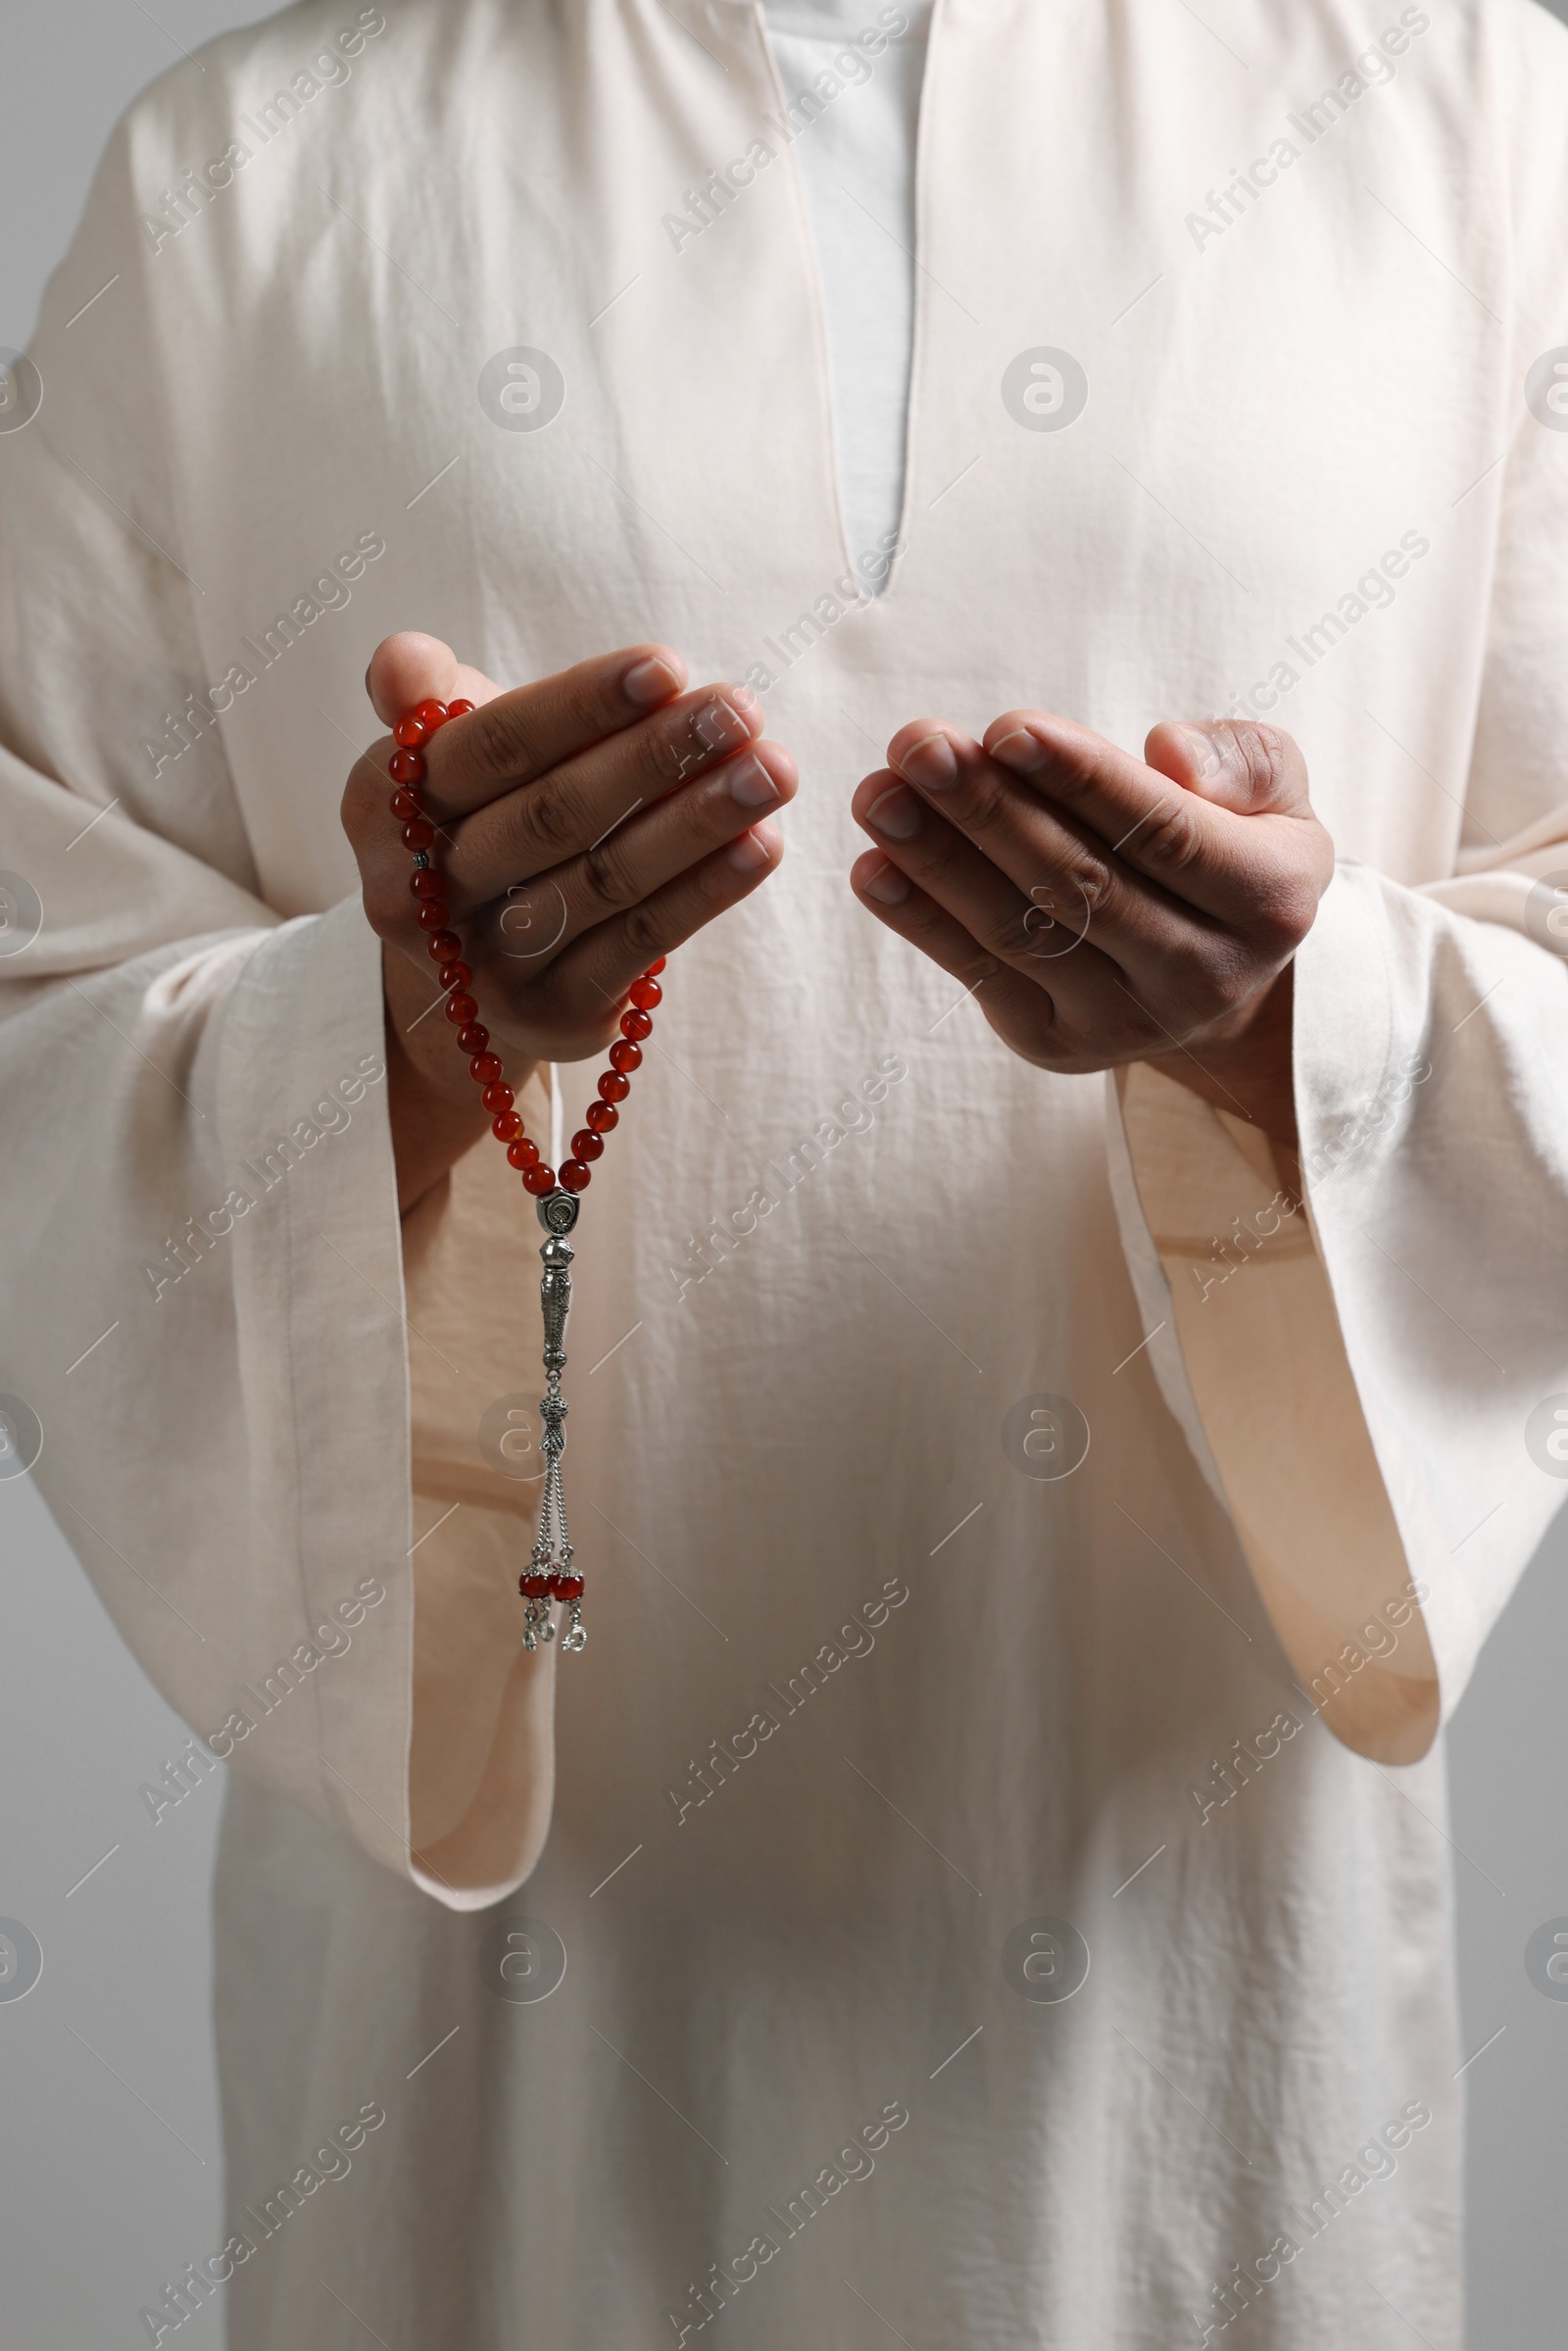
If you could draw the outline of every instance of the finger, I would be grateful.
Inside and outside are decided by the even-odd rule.
[[[617,1011],[633,980],[659,955],[669,954],[702,928],[751,896],[776,869],[783,857],[783,836],[778,826],[765,816],[733,842],[687,870],[635,906],[587,932],[550,967],[547,991],[549,999],[567,1018],[581,1024],[585,1040],[579,1057],[599,1051],[606,1017]]]
[[[1310,806],[1305,759],[1294,739],[1279,729],[1250,721],[1221,720],[1159,723],[1150,732],[1145,744],[1145,761],[1152,769],[1220,808],[1245,815],[1304,813]]]
[[[1091,730],[1040,711],[1011,711],[995,721],[984,741],[990,757],[1138,871],[1181,902],[1244,930],[1254,907],[1257,883],[1279,844],[1272,816],[1243,817],[1129,756]]]
[[[426,749],[426,799],[445,817],[464,814],[550,772],[565,759],[642,720],[677,695],[685,684],[686,666],[678,654],[663,646],[644,645],[597,657],[530,685],[500,693],[458,724],[440,730]],[[734,688],[729,697],[746,696],[746,689]]]
[[[1195,924],[1207,934],[1212,926],[1200,914],[1123,863],[1099,837],[1072,822],[959,731],[922,723],[895,735],[890,749],[907,776],[923,779],[923,789],[912,788],[888,769],[864,778],[852,798],[852,810],[906,871],[1002,955],[1016,955],[1001,911],[1010,901],[986,885],[984,866],[1000,873],[1033,909],[1031,936],[1057,924],[1080,936],[1090,931],[1103,952],[1157,982],[1161,959],[1193,952]]]
[[[858,857],[851,870],[851,884],[860,904],[884,925],[917,949],[959,983],[967,994],[979,997],[988,1019],[1025,1054],[1045,1065],[1054,1060],[1045,1053],[1031,1052],[1025,1040],[1048,1043],[1055,1027],[1055,999],[987,951],[956,918],[915,885],[879,850]]]
[[[538,779],[503,792],[456,824],[442,820],[453,846],[443,863],[471,905],[497,897],[514,882],[529,880],[582,855],[633,815],[754,745],[761,730],[760,704],[745,688],[728,686],[680,697],[665,709],[559,764]]]
[[[636,814],[580,855],[495,895],[492,882],[480,903],[463,885],[468,834],[482,819],[472,818],[460,830],[444,892],[457,919],[466,920],[470,906],[483,903],[474,926],[474,946],[494,947],[526,968],[542,969],[545,955],[561,953],[587,930],[638,905],[794,798],[799,782],[795,760],[783,747],[763,740],[723,762],[716,769]]]
[[[1211,971],[1221,974],[1236,957],[1222,934],[1176,910],[1138,878],[1116,871],[1115,860],[1089,859],[1070,836],[1065,859],[1041,858],[1030,868],[1041,877],[1024,892],[977,845],[926,805],[889,769],[862,779],[851,808],[894,866],[1001,963],[1061,999],[1065,1017],[1087,1020],[1095,1012],[1121,1015],[1107,1001],[1107,987],[1123,977],[1136,996],[1157,992],[1185,1018],[1213,1016],[1205,988]]]

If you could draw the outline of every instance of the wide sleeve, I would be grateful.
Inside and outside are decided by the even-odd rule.
[[[412,1454],[408,1294],[387,1114],[380,952],[357,898],[283,921],[262,899],[212,689],[178,520],[180,438],[193,426],[138,233],[129,147],[152,138],[144,107],[111,145],[72,256],[50,295],[31,362],[8,373],[9,428],[0,430],[0,1283],[7,1300],[0,1364],[0,1445],[11,1469],[30,1472],[142,1666],[214,1754],[351,1836],[381,1861],[457,1908],[495,1900],[533,1866],[548,1819],[551,1672],[480,1674],[459,1765],[447,1753],[425,1796],[411,1780],[416,1687],[438,1691],[450,1716],[473,1646],[454,1657],[449,1607],[429,1610],[433,1663],[417,1660],[415,1578],[428,1565],[440,1597],[462,1564],[417,1534]],[[58,292],[119,278],[117,338],[86,344]],[[423,1265],[449,1184],[415,1236]]]
[[[1262,1142],[1147,1066],[1122,1074],[1108,1091],[1112,1185],[1157,1377],[1210,1483],[1231,1513],[1302,1692],[1348,1744],[1387,1761],[1419,1756],[1461,1694],[1482,1644],[1568,1490],[1568,419],[1536,383],[1529,365],[1568,312],[1568,175],[1560,128],[1523,103],[1514,149],[1516,401],[1499,500],[1487,649],[1457,857],[1450,873],[1411,889],[1362,864],[1342,863],[1296,961],[1294,1059],[1305,1204],[1298,1211]],[[1562,41],[1545,20],[1534,38]]]

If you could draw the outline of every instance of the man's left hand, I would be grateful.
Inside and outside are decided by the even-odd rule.
[[[1333,871],[1333,844],[1310,808],[1303,757],[1289,735],[1246,720],[1154,727],[1141,762],[1084,727],[1037,710],[1011,710],[993,723],[981,744],[942,721],[915,720],[890,741],[888,766],[861,779],[852,811],[878,846],[854,864],[851,883],[865,907],[973,992],[992,1028],[1023,1058],[1053,1071],[1085,1072],[1144,1059],[1295,1150],[1291,1046],[1291,964]]]

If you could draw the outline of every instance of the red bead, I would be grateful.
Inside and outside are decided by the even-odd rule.
[[[389,760],[389,773],[396,782],[405,785],[422,780],[426,773],[425,761],[421,753],[413,749],[399,749]]]
[[[471,980],[471,973],[467,965],[459,959],[442,965],[438,973],[438,980],[444,990],[467,986]]]
[[[401,834],[403,846],[413,852],[428,852],[432,846],[435,838],[434,828],[423,816],[416,816],[404,824]]]
[[[427,730],[416,715],[410,714],[399,719],[393,729],[394,740],[400,747],[416,749],[422,745],[427,736]]]
[[[483,1086],[488,1086],[504,1077],[503,1063],[498,1055],[485,1052],[472,1056],[468,1064],[470,1077]]]
[[[402,821],[412,820],[422,815],[422,806],[416,793],[405,786],[401,786],[390,796],[389,807],[391,813]]]
[[[536,1571],[525,1571],[519,1578],[518,1588],[521,1595],[531,1599],[540,1599],[549,1595],[551,1578]]]
[[[449,963],[462,955],[462,941],[456,933],[449,929],[439,931],[427,940],[427,954],[438,965]]]
[[[481,1100],[484,1107],[493,1113],[510,1110],[514,1102],[514,1095],[511,1087],[499,1079],[486,1084],[482,1093]]]
[[[618,1102],[624,1100],[630,1091],[629,1082],[625,1076],[614,1070],[610,1070],[603,1074],[598,1081],[598,1092],[602,1101],[609,1102]]]
[[[437,898],[424,901],[417,908],[417,924],[423,930],[430,933],[444,933],[450,920],[450,908],[444,901]],[[449,959],[443,954],[442,960]]]
[[[622,1035],[629,1040],[638,1041],[645,1039],[650,1035],[653,1023],[650,1014],[634,1008],[628,1010],[621,1016],[619,1027]]]
[[[417,868],[410,875],[410,890],[415,897],[423,901],[438,899],[443,886],[441,876],[432,868]]]
[[[580,1598],[584,1588],[584,1578],[576,1573],[559,1574],[551,1579],[558,1596],[565,1602]]]
[[[461,716],[468,714],[475,707],[471,702],[460,698],[449,705],[447,714],[449,719],[455,719]]]
[[[624,1074],[628,1074],[640,1067],[643,1057],[640,1047],[631,1041],[623,1039],[614,1043],[610,1050],[610,1059],[612,1067]]]
[[[524,1170],[523,1179],[524,1188],[531,1196],[542,1197],[557,1189],[555,1171],[546,1164],[539,1162]]]
[[[520,1171],[525,1170],[539,1164],[539,1147],[528,1137],[520,1135],[510,1143],[506,1154],[511,1166]]]
[[[445,1008],[446,1017],[456,1025],[463,1026],[475,1019],[478,1009],[476,1001],[467,991],[456,990],[448,997]]]
[[[618,1122],[618,1111],[611,1102],[601,1100],[590,1103],[586,1113],[587,1127],[602,1134],[612,1130]]]
[[[489,1032],[481,1022],[473,1021],[466,1025],[458,1031],[457,1042],[462,1051],[475,1057],[484,1053],[489,1043]]]
[[[504,1109],[492,1121],[492,1132],[497,1140],[510,1144],[521,1137],[522,1121],[519,1113],[513,1109]]]
[[[432,699],[426,699],[416,706],[410,715],[420,723],[428,733],[434,731],[445,722],[449,714],[446,705]]]
[[[573,1135],[571,1142],[572,1156],[579,1160],[592,1162],[601,1156],[605,1147],[603,1137],[590,1128],[584,1128]]]
[[[665,967],[667,958],[662,955],[648,966],[643,976],[650,979],[656,978]]]
[[[651,1012],[662,1001],[662,992],[657,980],[650,977],[644,977],[635,981],[629,991],[630,1003],[638,1009]]]
[[[587,1188],[591,1180],[591,1169],[581,1161],[573,1157],[564,1161],[560,1172],[560,1181],[563,1188],[571,1193],[579,1193]]]

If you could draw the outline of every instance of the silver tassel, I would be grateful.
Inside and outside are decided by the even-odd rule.
[[[573,1569],[561,1471],[567,1407],[562,1393],[561,1376],[565,1364],[564,1338],[570,1303],[570,1266],[575,1255],[566,1237],[576,1224],[580,1203],[576,1196],[560,1188],[536,1200],[538,1216],[547,1236],[540,1252],[544,1269],[540,1287],[544,1336],[545,1394],[539,1404],[546,1470],[538,1530],[529,1566],[518,1582],[526,1602],[522,1639],[529,1652],[556,1638],[555,1599],[563,1599],[568,1614],[560,1638],[563,1650],[575,1653],[585,1647],[587,1637],[581,1614],[582,1577]]]

